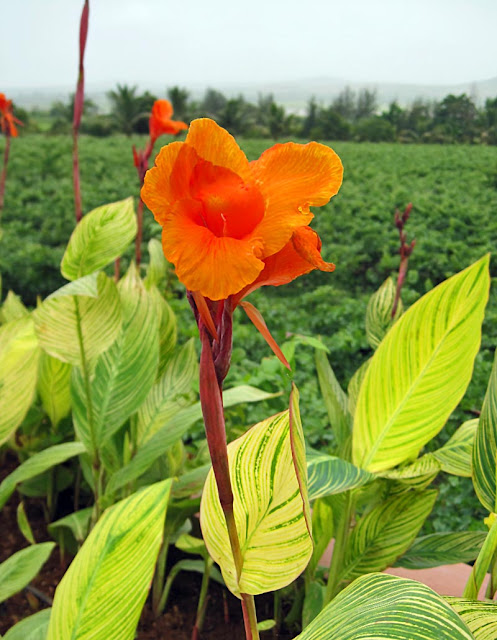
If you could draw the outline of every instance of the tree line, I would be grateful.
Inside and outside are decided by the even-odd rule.
[[[323,104],[311,97],[303,114],[287,112],[283,106],[276,103],[272,94],[260,95],[256,103],[250,102],[242,96],[228,97],[216,89],[208,88],[201,99],[193,99],[187,89],[175,86],[168,89],[166,93],[174,108],[174,118],[188,122],[197,117],[211,117],[233,134],[247,137],[280,139],[289,137],[309,139],[415,143],[481,143],[497,145],[497,98],[489,99],[480,107],[466,94],[448,95],[439,102],[419,98],[406,107],[401,106],[393,100],[386,108],[380,109],[375,90],[363,89],[356,92],[346,87],[330,104]],[[149,92],[139,93],[136,86],[119,85],[107,94],[110,106],[110,113],[100,113],[94,102],[86,99],[81,131],[90,135],[105,136],[118,132],[130,135],[134,133],[147,133],[149,113],[157,97]],[[65,133],[71,127],[74,97],[66,103],[59,101],[53,104],[49,112],[42,115],[49,120],[48,132]],[[36,130],[38,113],[21,112],[32,130]]]

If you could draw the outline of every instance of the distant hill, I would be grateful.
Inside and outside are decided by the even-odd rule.
[[[384,106],[396,99],[400,105],[405,106],[411,103],[417,98],[432,100],[439,100],[450,94],[468,94],[480,105],[485,99],[497,97],[497,77],[486,80],[449,85],[426,85],[395,83],[365,82],[348,82],[342,79],[332,78],[312,78],[287,82],[264,83],[196,84],[185,85],[194,98],[200,98],[208,86],[223,92],[228,96],[244,95],[247,100],[256,101],[259,94],[272,93],[276,101],[290,110],[297,111],[303,110],[310,97],[314,96],[318,102],[328,104],[347,86],[356,91],[366,88],[376,90],[379,105]],[[48,108],[55,100],[66,100],[74,88],[55,87],[43,89],[5,89],[5,93],[20,106],[27,108],[37,107],[43,109]],[[106,92],[113,87],[92,86],[88,83],[86,93],[105,112],[109,107]],[[159,96],[164,96],[167,82],[156,86],[139,86],[139,90],[148,90]],[[129,85],[135,84],[130,80]]]

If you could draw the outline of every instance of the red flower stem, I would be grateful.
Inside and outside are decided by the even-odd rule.
[[[82,205],[80,181],[79,159],[78,148],[78,136],[80,123],[84,105],[84,55],[88,30],[89,8],[89,0],[85,0],[80,21],[79,46],[79,71],[76,92],[74,102],[73,125],[73,182],[76,224],[82,219]]]
[[[396,290],[393,307],[392,308],[391,317],[394,318],[396,314],[398,306],[401,296],[401,291],[404,283],[408,268],[408,263],[409,259],[408,256],[403,256],[400,263],[398,276],[397,279]]]
[[[7,169],[9,157],[10,149],[11,137],[10,132],[7,126],[6,133],[6,143],[4,153],[3,165],[2,172],[0,178],[0,223],[1,221],[2,213],[4,205],[5,188],[7,175]]]
[[[233,495],[229,469],[226,435],[222,395],[216,373],[208,331],[200,320],[199,325],[202,348],[200,362],[200,399],[204,421],[207,440],[220,502],[225,517],[238,583],[241,577],[243,562],[233,509]],[[255,606],[253,596],[241,593],[246,637],[247,640],[259,640],[259,635],[257,629]]]

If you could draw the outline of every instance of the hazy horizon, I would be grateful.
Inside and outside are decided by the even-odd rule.
[[[341,5],[315,0],[307,0],[305,6],[296,0],[253,0],[248,7],[221,0],[213,0],[209,3],[192,0],[186,9],[172,8],[161,0],[90,0],[90,23],[85,63],[87,87],[111,88],[117,84],[138,84],[140,88],[155,86],[220,86],[244,84],[268,85],[328,78],[346,84],[401,84],[425,86],[453,86],[485,81],[497,77],[497,39],[495,35],[497,4],[494,0],[410,0],[400,3],[396,0],[351,0]],[[79,22],[83,0],[19,0],[3,7],[0,28],[0,89],[16,90],[69,89],[76,84]]]

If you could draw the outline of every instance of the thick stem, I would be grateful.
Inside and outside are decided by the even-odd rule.
[[[139,269],[141,262],[141,248],[143,232],[143,210],[144,204],[142,199],[140,197],[137,210],[137,232],[135,242],[135,259],[137,268]]]
[[[340,590],[340,576],[343,566],[343,562],[348,540],[353,509],[353,503],[351,493],[349,490],[345,495],[345,502],[343,510],[343,519],[338,528],[335,540],[332,557],[330,565],[324,604],[329,603]]]
[[[6,136],[6,143],[4,153],[2,172],[0,178],[0,224],[1,222],[2,213],[4,205],[5,189],[7,174],[7,169],[10,150],[11,136],[7,127]]]
[[[74,127],[73,130],[73,187],[74,193],[75,215],[76,223],[79,223],[82,217],[82,204],[80,180],[79,162],[78,145],[78,128]]]
[[[240,581],[243,564],[243,560],[233,510],[233,496],[229,468],[224,415],[221,392],[216,373],[210,340],[207,330],[200,321],[200,333],[202,345],[200,364],[200,398],[208,445],[218,492],[220,503],[224,513],[238,582]],[[246,636],[247,640],[259,640],[253,595],[241,594]]]
[[[471,600],[477,600],[480,589],[493,558],[497,550],[497,516],[494,520],[489,532],[474,564],[463,594],[463,598]]]
[[[120,277],[120,257],[119,257],[115,260],[114,265],[114,281],[117,283],[119,281]]]

